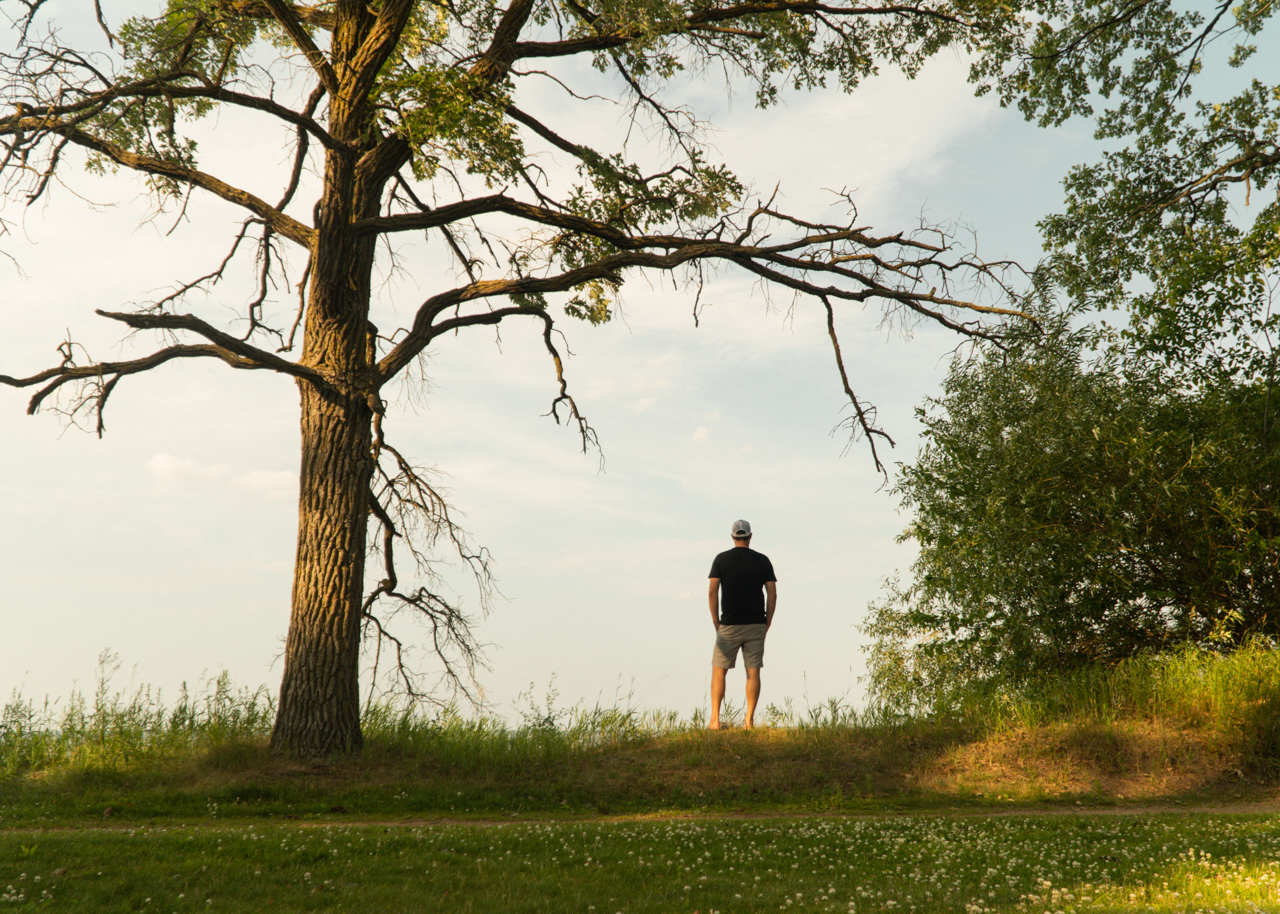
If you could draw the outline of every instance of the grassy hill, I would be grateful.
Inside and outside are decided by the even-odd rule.
[[[101,684],[92,700],[80,695],[60,710],[15,700],[6,707],[0,734],[0,827],[26,824],[306,817],[340,821],[444,817],[579,816],[690,811],[737,813],[1019,808],[1034,805],[1199,803],[1268,798],[1276,785],[1280,658],[1272,651],[1253,648],[1228,656],[1185,654],[1078,673],[1014,696],[996,691],[972,695],[949,715],[890,722],[831,703],[799,717],[771,707],[768,727],[711,733],[697,720],[617,708],[554,712],[535,707],[518,727],[493,719],[370,708],[365,721],[367,745],[360,757],[313,764],[275,758],[265,748],[273,707],[265,692],[234,691],[224,676],[203,693],[165,706],[144,689],[126,697]]]

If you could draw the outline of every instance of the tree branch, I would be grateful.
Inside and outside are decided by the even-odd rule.
[[[393,52],[413,8],[413,0],[384,0],[372,27],[350,61],[349,65],[355,76],[347,82],[347,97],[351,99],[364,99],[371,89],[380,71]]]
[[[443,536],[464,565],[473,573],[483,609],[486,613],[495,587],[487,550],[473,547],[467,533],[454,521],[446,498],[430,481],[431,471],[412,465],[384,438],[380,412],[376,412],[374,431],[375,483],[369,498],[370,511],[377,520],[381,531],[371,531],[375,551],[381,551],[385,576],[366,597],[361,612],[367,626],[377,630],[379,658],[381,642],[387,639],[394,647],[396,655],[395,675],[404,691],[414,700],[429,699],[431,690],[421,690],[406,663],[404,644],[373,611],[384,600],[391,604],[389,616],[408,610],[415,620],[430,627],[432,648],[442,666],[441,675],[455,693],[460,693],[475,705],[481,704],[475,692],[475,669],[482,657],[472,630],[473,620],[453,601],[436,592],[439,582],[435,559],[430,558],[433,547]],[[400,589],[394,541],[400,540],[429,586],[420,586],[408,591]],[[376,683],[376,658],[371,692]]]
[[[519,44],[517,40],[535,5],[534,0],[511,0],[495,29],[488,47],[471,69],[471,75],[485,85],[494,85],[505,79],[513,62],[518,55]]]
[[[249,209],[281,235],[306,248],[310,247],[314,234],[314,230],[273,207],[260,198],[198,170],[153,157],[136,154],[104,139],[84,132],[75,127],[56,124],[37,123],[35,119],[31,119],[30,128],[43,128],[65,137],[76,144],[104,155],[122,166],[145,173],[167,177],[202,188],[228,201]]]
[[[567,383],[563,371],[563,362],[552,340],[554,324],[550,316],[544,311],[538,314],[543,323],[543,331],[542,335],[545,347],[552,358],[555,369],[559,391],[551,406],[549,413],[559,426],[560,420],[558,409],[561,404],[566,404],[569,412],[569,418],[576,422],[581,440],[583,454],[594,446],[599,452],[599,443],[597,434],[580,412],[573,397],[568,393]],[[601,451],[601,465],[603,468],[603,455]]]
[[[765,248],[709,239],[622,237],[628,249],[554,275],[480,281],[433,296],[420,306],[412,328],[376,366],[380,384],[405,368],[437,335],[466,326],[495,324],[509,316],[542,314],[540,306],[519,306],[457,316],[435,324],[437,315],[472,300],[567,291],[597,279],[618,283],[627,268],[650,268],[669,271],[688,263],[709,260],[729,261],[782,286],[811,296],[861,302],[876,298],[898,303],[957,332],[973,337],[991,339],[992,332],[953,320],[937,309],[945,307],[998,316],[1027,317],[1022,311],[983,305],[938,294],[936,285],[926,293],[890,286],[841,265],[835,254],[827,261],[787,256],[786,252],[844,240],[876,247],[891,243],[932,253],[941,249],[898,236],[888,239],[869,239],[857,229],[819,232],[793,241]],[[992,265],[963,261],[951,265],[931,257],[894,264],[875,257],[871,263],[916,284],[922,283],[921,270],[930,269],[941,273],[944,281],[947,271],[964,268],[979,276],[993,276]],[[860,284],[855,291],[805,280],[809,273],[824,273]],[[590,222],[591,234],[612,238],[622,234]],[[568,219],[585,222],[590,221],[544,211],[540,214],[549,220]],[[633,249],[645,244],[667,249],[666,253]]]
[[[243,340],[220,331],[191,314],[110,312],[96,309],[97,314],[122,323],[134,330],[151,329],[193,332],[203,337],[244,364],[235,367],[250,367],[271,370],[306,380],[321,387],[331,387],[326,378],[314,369],[289,361],[275,354],[257,348]]]
[[[218,0],[216,7],[238,16],[265,19],[275,18],[275,14],[263,0]],[[301,22],[330,31],[335,27],[335,17],[333,12],[316,7],[302,6],[290,4],[289,9],[293,16]]]
[[[89,393],[81,395],[66,413],[71,419],[83,409],[92,407],[97,415],[97,432],[100,437],[103,431],[102,410],[111,392],[122,377],[148,371],[175,359],[208,357],[217,358],[238,369],[260,369],[264,367],[256,362],[242,358],[222,347],[214,345],[179,345],[171,346],[139,359],[115,362],[100,362],[82,366],[74,364],[74,345],[66,341],[58,347],[63,356],[63,364],[25,378],[0,375],[0,384],[17,388],[44,385],[32,396],[27,409],[28,415],[36,413],[47,398],[68,383],[88,383]]]
[[[644,26],[633,26],[557,41],[536,41],[518,42],[514,47],[510,61],[532,58],[552,58],[617,49],[644,37],[702,31],[721,32],[720,24],[754,16],[791,13],[808,15],[821,14],[838,18],[881,17],[919,18],[948,23],[972,30],[990,30],[979,21],[922,6],[907,4],[888,4],[881,6],[855,6],[843,7],[806,0],[765,0],[765,2],[749,2],[702,9],[676,22],[654,29],[651,23]]]
[[[263,6],[268,9],[307,58],[331,97],[337,97],[339,92],[338,80],[327,58],[310,37],[292,6],[280,0],[261,0]]]
[[[897,446],[892,438],[875,424],[875,406],[864,407],[852,390],[844,363],[841,349],[835,326],[834,311],[828,296],[822,294],[819,298],[824,305],[827,317],[827,327],[843,389],[855,411],[856,423],[855,433],[850,443],[856,439],[856,430],[860,429],[868,441],[876,469],[887,479],[887,472],[879,458],[875,441],[876,436],[884,438],[892,448]]]

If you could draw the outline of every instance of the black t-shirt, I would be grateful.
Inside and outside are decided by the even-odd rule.
[[[716,556],[708,578],[719,578],[720,585],[721,624],[737,625],[742,624],[765,624],[767,619],[763,587],[768,582],[777,582],[770,560],[766,556],[747,547],[735,547]]]

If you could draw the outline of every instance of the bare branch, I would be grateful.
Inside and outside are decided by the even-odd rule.
[[[329,94],[336,98],[339,94],[339,83],[330,63],[327,58],[310,37],[293,7],[282,0],[261,0],[263,6],[268,9],[307,58]]]
[[[250,360],[241,358],[228,350],[215,345],[179,345],[171,346],[139,359],[116,362],[102,362],[85,365],[75,365],[70,343],[63,343],[58,350],[64,355],[62,364],[23,379],[0,374],[0,384],[18,388],[44,384],[32,397],[28,405],[27,414],[35,414],[47,398],[68,383],[88,382],[91,386],[90,393],[79,398],[68,414],[72,416],[83,408],[94,408],[99,416],[97,424],[100,435],[102,430],[101,409],[110,393],[121,377],[151,370],[175,359],[210,357],[220,359],[232,367],[243,369],[259,369],[265,367]]]
[[[313,119],[314,106],[309,103],[306,111],[300,113],[269,98],[239,92],[215,85],[184,85],[176,81],[194,79],[194,74],[177,71],[130,83],[108,84],[106,89],[85,95],[73,103],[35,106],[23,105],[18,113],[0,119],[0,135],[25,133],[40,129],[54,130],[57,125],[76,126],[87,117],[100,113],[111,103],[126,99],[173,99],[204,98],[270,114],[281,120],[305,130],[329,149],[346,148]]]
[[[875,424],[875,407],[862,404],[853,392],[844,363],[836,328],[834,310],[828,296],[818,296],[825,308],[827,317],[827,327],[843,389],[855,412],[855,433],[851,441],[855,440],[859,430],[867,439],[876,469],[887,479],[887,472],[879,458],[875,441],[876,436],[882,437],[892,447],[896,446],[892,438]]]
[[[103,13],[101,5],[101,0],[94,0],[94,6],[97,23],[108,40],[109,46],[115,47],[115,37],[108,26]]]
[[[95,310],[97,314],[120,322],[133,329],[155,329],[171,331],[183,330],[193,332],[207,339],[237,361],[236,367],[267,369],[290,375],[324,387],[330,386],[324,375],[313,369],[284,359],[277,355],[257,348],[242,340],[220,331],[193,315],[156,312],[126,313]]]
[[[473,547],[466,532],[455,522],[445,496],[429,479],[433,472],[411,464],[383,436],[380,404],[375,421],[376,481],[368,502],[379,529],[371,532],[371,550],[381,553],[384,576],[365,599],[361,612],[367,629],[372,629],[377,637],[373,689],[382,640],[391,644],[395,653],[395,675],[401,689],[410,699],[440,701],[431,689],[419,687],[418,678],[408,667],[404,642],[390,631],[386,622],[400,612],[407,612],[415,623],[428,626],[431,648],[440,662],[440,675],[452,694],[461,694],[474,705],[480,704],[474,673],[481,662],[481,649],[472,629],[474,621],[456,602],[439,593],[441,582],[434,551],[442,538],[473,576],[480,596],[482,612],[486,614],[495,588],[488,551]],[[405,547],[425,583],[411,590],[401,589],[396,554],[396,541]],[[380,603],[389,604],[386,620],[375,612]]]
[[[558,409],[561,404],[566,404],[569,412],[569,418],[576,422],[584,454],[593,446],[599,451],[599,442],[595,431],[580,412],[573,398],[568,392],[567,384],[563,371],[563,363],[561,357],[552,340],[554,325],[550,316],[543,311],[538,315],[543,321],[543,344],[553,359],[559,391],[548,413],[560,424]],[[601,452],[601,465],[603,468],[603,456]]]
[[[454,233],[448,225],[438,226],[454,254],[471,282],[476,282],[479,278],[475,270],[475,263],[463,250]],[[396,175],[396,183],[405,193],[421,213],[431,213],[433,209],[419,199],[412,187],[402,176]]]
[[[226,183],[201,171],[157,158],[139,155],[117,145],[73,127],[38,125],[47,126],[50,131],[65,136],[73,143],[100,153],[123,166],[145,173],[163,176],[204,189],[228,201],[249,209],[260,217],[278,233],[300,245],[309,248],[314,235],[314,230],[273,207],[254,195]]]

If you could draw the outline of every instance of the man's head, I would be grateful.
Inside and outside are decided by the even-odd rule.
[[[738,520],[733,523],[731,533],[735,546],[745,546],[749,545],[752,534],[750,523],[745,520]]]

